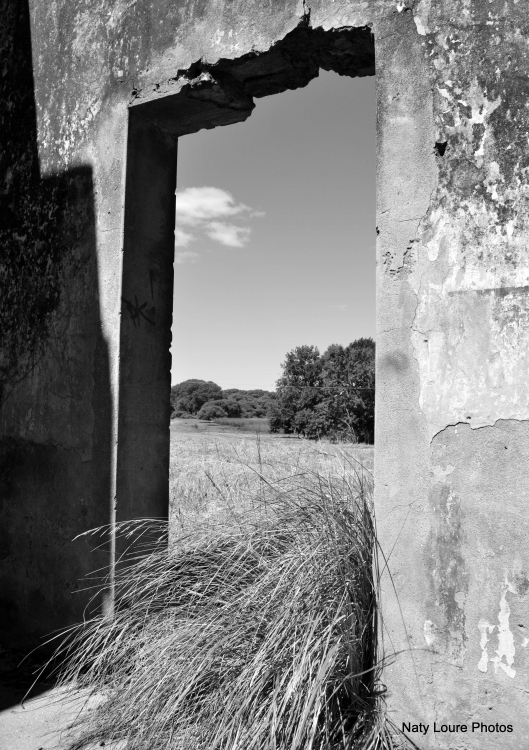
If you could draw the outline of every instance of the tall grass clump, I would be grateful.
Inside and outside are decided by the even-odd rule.
[[[82,715],[71,748],[81,749],[93,742],[127,740],[127,750],[342,750],[388,748],[392,740],[377,710],[377,594],[373,558],[374,528],[372,519],[370,478],[343,449],[314,447],[307,453],[274,446],[267,455],[260,440],[253,444],[253,458],[246,440],[243,456],[235,446],[215,464],[212,453],[204,464],[204,483],[195,486],[208,493],[207,509],[202,496],[192,523],[173,524],[170,539],[167,523],[145,521],[121,525],[122,538],[150,532],[149,548],[135,554],[116,571],[116,605],[113,619],[96,617],[77,627],[59,651],[62,682],[81,686],[100,698],[95,709]]]

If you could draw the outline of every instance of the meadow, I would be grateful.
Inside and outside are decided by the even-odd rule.
[[[248,508],[248,499],[252,500],[250,512],[255,512],[256,484],[261,489],[265,481],[284,482],[286,478],[301,471],[328,474],[338,470],[352,476],[357,473],[364,483],[365,493],[371,495],[374,454],[373,446],[347,444],[338,446],[322,441],[317,443],[288,436],[267,434],[267,419],[229,419],[225,418],[211,422],[201,422],[197,420],[173,420],[171,425],[170,490],[170,534],[181,534],[198,522],[204,524],[209,519],[229,514],[230,510]],[[252,431],[253,423],[258,423],[258,431]]]
[[[223,435],[228,438],[236,436],[238,434],[249,434],[253,436],[257,433],[270,434],[269,419],[260,417],[240,418],[221,417],[211,421],[195,419],[186,419],[176,418],[171,421],[171,433],[173,437],[179,434],[196,434],[200,432],[205,432],[209,434]]]
[[[136,539],[133,558],[119,569],[116,580],[117,603],[113,619],[93,618],[74,630],[63,654],[62,683],[75,685],[101,697],[95,709],[80,716],[71,749],[89,748],[95,743],[126,742],[127,750],[384,750],[399,747],[397,735],[381,709],[380,660],[377,644],[377,567],[373,565],[372,448],[345,444],[337,445],[238,431],[225,425],[191,426],[186,419],[171,429],[170,522],[143,521],[121,526],[122,538]],[[138,538],[146,531],[149,540],[138,557]]]

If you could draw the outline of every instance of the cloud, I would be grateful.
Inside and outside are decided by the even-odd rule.
[[[175,228],[175,247],[187,247],[188,244],[196,238],[190,233],[177,226]]]
[[[337,310],[341,312],[345,312],[347,309],[347,304],[332,304],[328,306],[330,307],[328,308]]]
[[[236,218],[243,221],[264,216],[264,212],[254,210],[242,203],[236,201],[228,191],[213,187],[194,187],[176,191],[175,204],[175,248],[186,247],[202,233],[224,246],[238,248],[242,247],[248,242],[251,231],[250,227],[237,225],[225,220]],[[181,263],[196,260],[199,254],[188,252],[177,253],[176,262]]]
[[[188,262],[195,262],[199,257],[198,253],[191,251],[183,251],[175,254],[174,262],[177,264],[182,264]]]
[[[205,222],[222,219],[246,212],[251,212],[250,208],[241,203],[237,203],[229,192],[216,187],[190,187],[176,192],[175,207],[177,225],[192,226],[197,226]]]
[[[243,247],[248,241],[252,229],[245,227],[241,227],[231,224],[216,221],[208,224],[206,230],[206,234],[212,239],[217,241],[226,246],[233,247]]]

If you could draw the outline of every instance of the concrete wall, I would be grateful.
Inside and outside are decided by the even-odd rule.
[[[171,2],[160,0],[24,3],[10,0],[0,24],[3,64],[2,93],[11,104],[0,129],[6,148],[2,166],[4,217],[1,231],[15,243],[9,257],[10,289],[24,279],[17,316],[34,335],[4,337],[2,425],[2,507],[5,542],[0,557],[5,632],[33,638],[79,617],[84,597],[70,595],[78,576],[108,561],[109,550],[91,555],[87,541],[68,542],[76,534],[101,522],[166,513],[172,228],[177,137],[199,129],[245,120],[260,97],[304,85],[323,67],[351,76],[374,74],[372,31],[376,44],[378,103],[378,297],[376,456],[376,507],[381,546],[390,563],[383,575],[383,635],[390,662],[383,671],[395,723],[429,724],[428,733],[411,733],[422,748],[518,748],[529,744],[527,648],[527,480],[524,475],[529,404],[527,385],[529,264],[527,255],[528,3],[524,1],[423,0],[419,2],[271,1]],[[512,724],[514,732],[433,733],[433,722]],[[19,258],[38,259],[20,267]]]
[[[529,273],[527,209],[528,55],[527,4],[424,2],[383,22],[377,47],[379,140],[378,191],[378,286],[376,483],[379,532],[393,578],[384,580],[384,617],[395,651],[402,651],[384,675],[391,691],[389,700],[399,720],[431,725],[426,737],[416,733],[422,747],[478,748],[519,748],[529,745],[528,700],[528,521],[529,481],[523,476],[528,436],[528,285]],[[469,725],[468,733],[433,734],[433,722]],[[495,731],[471,731],[471,722],[493,726]],[[513,726],[513,733],[496,731],[496,723]]]

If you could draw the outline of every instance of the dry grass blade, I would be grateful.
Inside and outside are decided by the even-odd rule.
[[[62,681],[82,686],[106,697],[80,723],[72,749],[86,748],[92,742],[126,739],[128,750],[350,750],[391,750],[391,736],[378,711],[377,660],[377,589],[372,560],[374,545],[370,479],[344,449],[271,448],[261,440],[253,457],[247,443],[225,456],[206,454],[186,484],[175,482],[183,500],[170,534],[160,523],[149,530],[146,520],[138,523],[152,546],[120,569],[116,577],[117,600],[114,620],[93,619],[81,624],[63,647]],[[126,524],[122,533],[134,537],[134,524]]]

